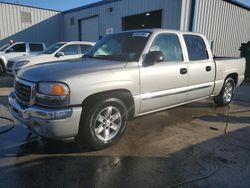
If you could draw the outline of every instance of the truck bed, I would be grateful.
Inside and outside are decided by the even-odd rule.
[[[246,63],[245,58],[229,57],[215,57],[214,59],[216,70],[215,84],[214,95],[218,95],[224,83],[226,77],[232,73],[234,73],[234,74],[237,79],[237,83],[236,87],[238,87],[243,82],[245,75],[245,71]]]

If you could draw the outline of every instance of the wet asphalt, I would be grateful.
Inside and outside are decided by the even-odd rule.
[[[31,187],[110,187],[169,187],[186,181],[190,183],[182,184],[178,187],[250,187],[250,96],[250,83],[246,83],[237,90],[233,103],[228,107],[219,108],[214,105],[211,99],[201,101],[164,111],[131,120],[124,135],[118,143],[111,147],[101,151],[90,151],[86,149],[78,150],[73,143],[63,143],[44,140],[37,136],[32,134],[17,122],[14,128],[9,131],[0,135],[0,188]],[[8,77],[0,77],[0,115],[10,117],[7,107],[7,99],[6,90],[11,90],[12,80]],[[11,127],[11,122],[4,120],[0,120],[0,132]]]

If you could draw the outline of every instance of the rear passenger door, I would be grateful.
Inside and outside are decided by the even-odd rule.
[[[184,60],[183,53],[178,35],[171,33],[165,33],[161,34],[158,34],[153,41],[149,50],[149,52],[154,51],[161,51],[164,56],[164,61],[155,64],[151,66],[145,67],[143,65],[140,67],[141,87],[141,113],[144,113],[182,103],[186,101],[187,90],[188,80],[187,65]],[[181,71],[185,69],[185,72]]]
[[[81,44],[80,46],[81,52],[82,55],[86,54],[92,47],[92,45],[85,44]]]
[[[214,87],[215,73],[215,67],[212,55],[208,50],[209,46],[203,41],[205,41],[203,37],[196,35],[188,34],[183,35],[186,45],[189,59],[188,64],[189,77],[188,80],[189,80],[188,85],[188,95],[187,97],[188,101],[189,101],[201,98],[208,96],[212,93]]]
[[[40,52],[44,51],[44,47],[43,44],[35,43],[31,43],[30,42],[29,47],[30,54],[36,54]]]
[[[68,60],[77,59],[81,57],[82,57],[81,50],[80,51],[80,46],[77,44],[72,44],[68,45],[64,47],[59,51],[64,53],[64,56],[62,56],[58,59],[63,60]]]

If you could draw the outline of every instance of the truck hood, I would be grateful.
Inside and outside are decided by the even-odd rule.
[[[73,61],[57,62],[41,64],[34,66],[25,68],[20,70],[18,73],[17,77],[18,77],[25,80],[34,82],[45,81],[63,81],[69,79],[67,78],[77,77],[77,76],[89,73],[108,70],[115,69],[117,69],[125,67],[126,63],[126,62],[111,61],[109,60],[85,59],[87,60],[77,61]]]

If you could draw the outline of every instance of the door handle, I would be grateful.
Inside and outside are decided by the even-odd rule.
[[[186,68],[181,68],[180,70],[180,74],[187,74],[187,72],[188,72]]]
[[[206,69],[207,72],[211,71],[212,67],[211,69],[211,66],[207,66]]]

